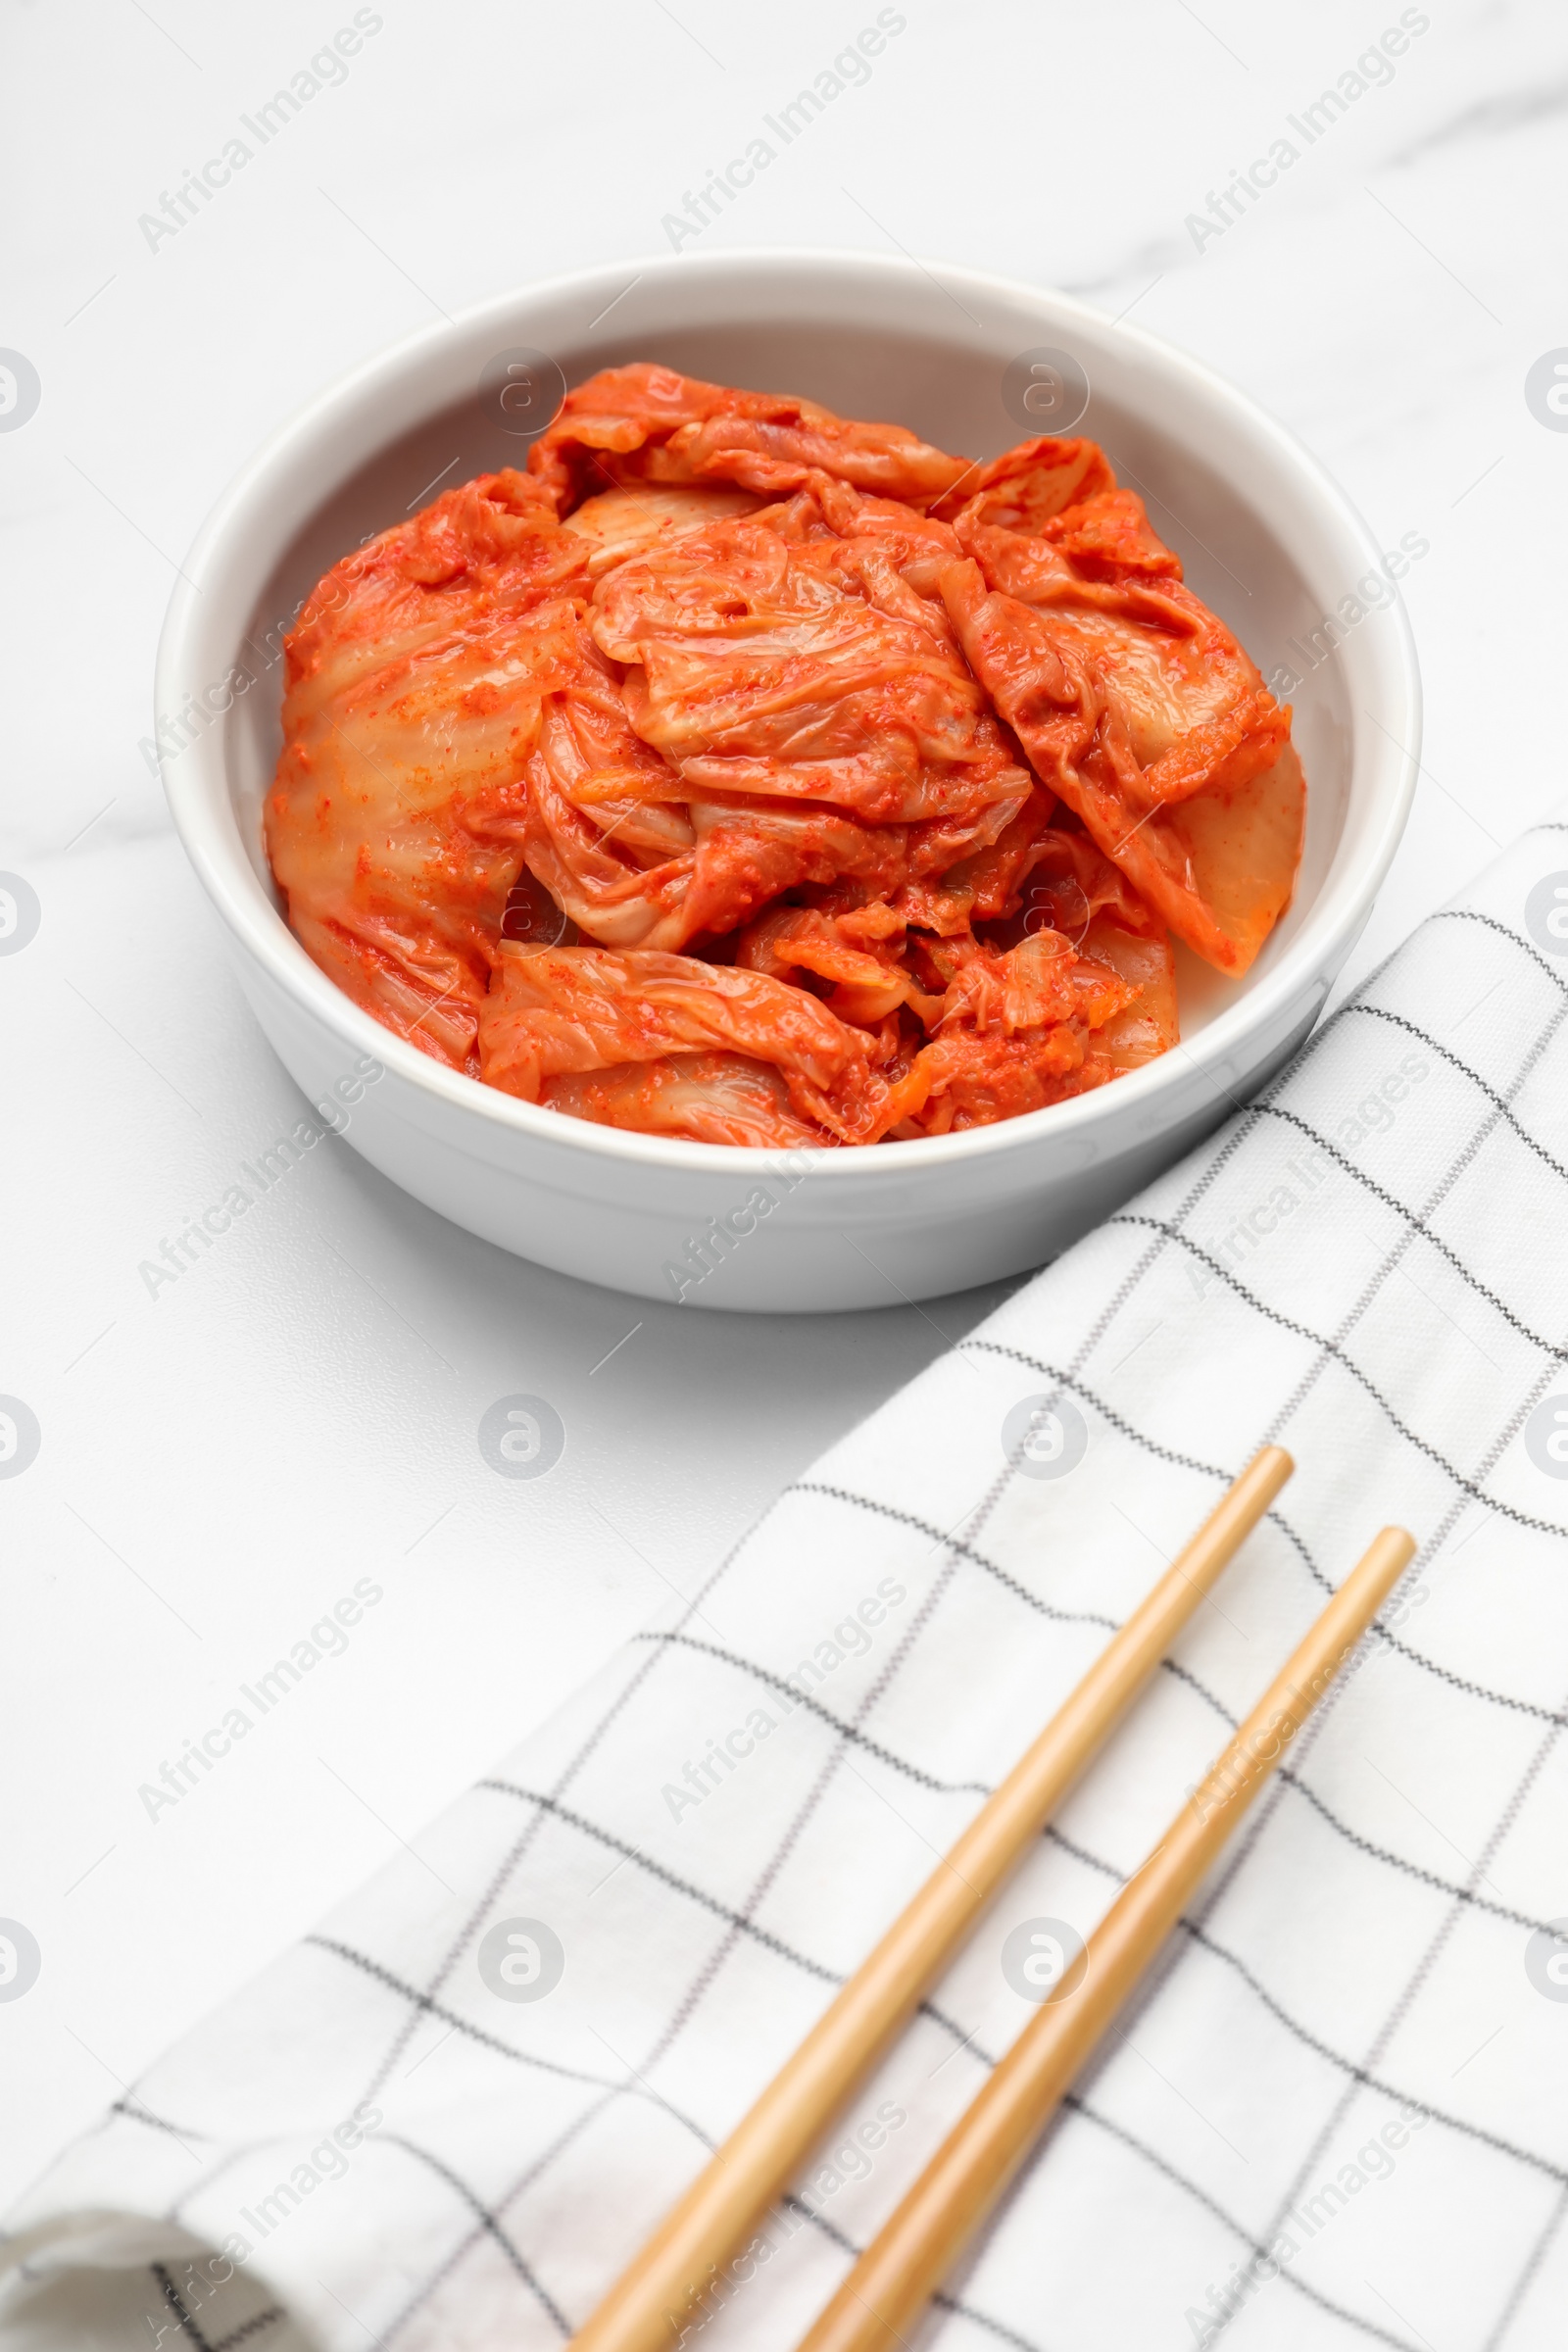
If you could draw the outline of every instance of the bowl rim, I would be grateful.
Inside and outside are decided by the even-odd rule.
[[[768,246],[612,262],[528,281],[412,332],[340,372],[292,410],[228,480],[195,535],[174,584],[158,645],[154,690],[154,739],[171,817],[199,879],[236,941],[279,989],[342,1041],[460,1115],[545,1145],[672,1171],[763,1176],[785,1156],[809,1159],[813,1182],[867,1183],[1066,1140],[1154,1105],[1195,1077],[1226,1095],[1225,1067],[1258,1031],[1285,1030],[1315,979],[1336,972],[1365,921],[1407,823],[1420,765],[1422,688],[1409,617],[1397,592],[1356,633],[1404,723],[1380,746],[1351,733],[1355,760],[1369,750],[1374,774],[1355,857],[1332,859],[1318,895],[1277,961],[1198,1032],[1150,1063],[1085,1095],[986,1126],[899,1144],[896,1154],[832,1146],[739,1147],[674,1139],[564,1117],[451,1069],[390,1031],[349,997],[308,956],[252,866],[227,776],[227,728],[217,723],[172,756],[159,742],[158,712],[179,710],[203,687],[196,654],[208,585],[244,561],[244,529],[275,475],[298,460],[303,444],[324,444],[375,388],[417,368],[486,324],[513,321],[519,306],[613,292],[631,269],[641,283],[814,270],[845,283],[869,271],[888,287],[928,295],[934,268],[947,282],[1119,343],[1223,417],[1227,413],[1356,553],[1352,578],[1381,564],[1380,544],[1338,483],[1298,438],[1242,389],[1177,346],[1054,289],[951,264],[851,249]]]

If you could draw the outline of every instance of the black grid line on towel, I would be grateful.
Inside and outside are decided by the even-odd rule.
[[[274,2304],[241,2324],[214,2344],[212,2352],[237,2352],[237,2347],[252,2340],[270,2328],[276,2327],[284,2317],[281,2307]]]
[[[194,2317],[187,2307],[171,2273],[163,2263],[155,2262],[149,2266],[151,2274],[168,2307],[173,2316],[178,2332],[184,2335],[197,2352],[214,2352],[214,2348],[198,2326]]]

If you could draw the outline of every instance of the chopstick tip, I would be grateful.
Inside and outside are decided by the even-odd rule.
[[[1368,1624],[1400,1580],[1419,1548],[1417,1539],[1408,1531],[1395,1524],[1383,1527],[1367,1548],[1342,1591],[1355,1587],[1361,1624]]]
[[[1265,1445],[1251,1459],[1237,1481],[1237,1487],[1255,1496],[1261,1496],[1261,1507],[1266,1509],[1294,1474],[1297,1465],[1289,1450],[1274,1445]]]
[[[1390,1560],[1397,1559],[1401,1570],[1413,1559],[1419,1547],[1417,1538],[1407,1530],[1397,1525],[1392,1524],[1382,1529],[1375,1541],[1377,1546],[1385,1548]]]

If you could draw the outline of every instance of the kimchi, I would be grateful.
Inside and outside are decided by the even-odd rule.
[[[1091,440],[1034,438],[980,466],[938,450],[900,425],[843,418],[810,401],[722,387],[645,364],[607,370],[571,391],[526,464],[456,487],[344,559],[317,585],[288,639],[282,752],[266,809],[267,850],[295,933],[323,971],[385,1026],[455,1070],[564,1116],[728,1146],[860,1147],[944,1135],[1049,1108],[1149,1063],[1179,1040],[1175,943],[1232,978],[1246,972],[1290,900],[1301,849],[1305,790],[1290,720],[1230,630],[1183,582],[1181,564]]]

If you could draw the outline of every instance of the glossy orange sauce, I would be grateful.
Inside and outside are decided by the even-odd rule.
[[[1172,938],[1230,975],[1245,972],[1289,900],[1300,853],[1305,789],[1284,710],[1091,441],[1029,440],[983,466],[944,454],[898,426],[841,418],[809,402],[709,385],[647,365],[607,371],[572,391],[527,464],[461,486],[345,559],[318,585],[288,641],[283,751],[266,808],[268,849],[295,932],[323,970],[387,1026],[457,1070],[570,1116],[718,1144],[861,1146],[956,1131],[1050,1106],[1149,1061],[1178,1040]]]

